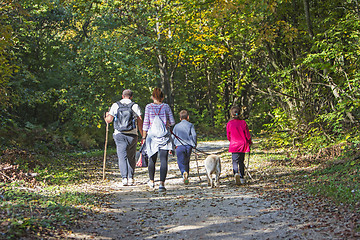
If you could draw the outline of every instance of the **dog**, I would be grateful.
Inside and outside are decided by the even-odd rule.
[[[219,187],[219,180],[221,172],[221,164],[220,157],[216,155],[210,155],[205,159],[204,163],[207,177],[208,181],[208,186],[211,186],[211,188],[218,187]],[[215,174],[215,183],[213,180],[212,175]]]

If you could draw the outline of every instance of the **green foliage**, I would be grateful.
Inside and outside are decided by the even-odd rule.
[[[310,176],[310,180],[306,187],[307,190],[313,194],[323,195],[339,204],[342,203],[350,205],[353,209],[357,208],[360,201],[360,190],[359,192],[360,184],[360,161],[358,149],[358,144],[353,144],[344,149],[344,153],[339,160],[335,160],[326,167],[316,171]]]
[[[196,126],[204,132],[222,134],[229,118],[228,111],[232,105],[240,105],[250,127],[256,134],[264,130],[270,134],[276,144],[284,146],[294,145],[317,149],[356,133],[360,118],[359,43],[359,25],[356,1],[325,1],[310,5],[310,24],[306,19],[302,1],[187,1],[101,1],[48,1],[28,0],[11,4],[7,1],[1,6],[0,79],[0,140],[3,146],[29,147],[34,140],[34,150],[43,152],[52,151],[51,143],[62,144],[62,148],[98,148],[103,145],[105,124],[102,117],[112,104],[121,98],[123,88],[131,88],[134,92],[134,99],[143,109],[150,100],[151,89],[156,86],[162,87],[166,95],[165,100],[173,109],[175,114],[182,109],[190,109]],[[34,137],[39,131],[27,126],[45,129],[40,135],[47,135],[46,139]]]
[[[8,109],[12,106],[11,99],[12,94],[9,85],[11,77],[17,70],[17,66],[12,62],[14,56],[10,49],[15,45],[16,39],[13,33],[13,29],[11,25],[8,21],[10,17],[11,13],[11,8],[5,0],[6,3],[0,5],[0,13],[1,11],[0,20],[0,34],[1,38],[0,43],[0,106],[1,104],[0,113],[0,129],[12,123],[11,122],[8,117],[9,115]]]

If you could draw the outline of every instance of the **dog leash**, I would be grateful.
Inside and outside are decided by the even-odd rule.
[[[198,154],[194,150],[198,150],[197,151],[206,155],[212,155],[210,154],[198,149],[199,148],[193,148],[193,153],[194,151],[195,156],[195,160],[196,160],[198,176],[201,182],[201,180],[199,170],[197,158]],[[244,168],[246,168],[246,172],[248,176],[249,176],[251,180],[254,180],[251,175],[249,171],[249,166],[251,151],[251,149],[250,148],[248,159],[248,163],[247,167]],[[186,145],[182,142],[186,142],[184,140],[179,137],[175,134],[173,132],[171,129],[169,129],[172,135],[173,134],[178,141],[184,146]]]
[[[201,151],[196,148],[193,148],[192,150],[195,155],[195,159],[196,163],[198,176],[201,183],[200,171],[199,173],[198,157],[198,153],[194,151],[194,149],[199,150],[197,151],[204,153],[202,154],[211,155],[207,153]],[[184,146],[186,145],[182,142],[186,142],[184,140],[179,137],[175,134],[173,132],[170,127],[170,131],[172,135],[173,134],[178,141]]]
[[[170,129],[171,134],[174,135],[175,138],[184,146],[186,146],[183,142],[187,143],[185,141],[179,137]],[[201,153],[207,155],[212,155],[210,154],[205,152],[195,147],[192,149],[195,150]],[[186,144],[189,145],[191,144]],[[193,152],[196,153],[195,151]]]

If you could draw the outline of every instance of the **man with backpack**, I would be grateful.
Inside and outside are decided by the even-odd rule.
[[[119,168],[121,174],[123,186],[134,185],[134,173],[136,165],[136,161],[135,157],[138,138],[138,130],[142,135],[142,126],[143,122],[141,116],[141,110],[137,103],[132,102],[133,92],[129,89],[125,89],[122,94],[122,99],[111,106],[110,111],[106,113],[105,121],[110,124],[114,119],[114,132],[113,137],[116,144]]]

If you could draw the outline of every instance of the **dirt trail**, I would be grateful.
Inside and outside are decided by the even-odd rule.
[[[175,158],[169,157],[169,169],[166,183],[167,193],[159,193],[157,188],[150,190],[146,184],[148,177],[146,168],[136,168],[136,186],[119,187],[117,183],[119,176],[115,156],[110,160],[111,166],[109,170],[108,181],[101,189],[113,193],[110,205],[100,209],[98,214],[88,218],[67,237],[71,239],[336,239],[331,233],[317,228],[311,228],[312,221],[316,221],[312,214],[293,207],[284,207],[262,198],[245,186],[236,186],[231,176],[231,165],[230,160],[223,160],[222,165],[222,171],[219,188],[214,189],[208,188],[203,166],[203,155],[198,162],[199,164],[201,182],[197,174],[196,161],[191,161],[190,180],[190,185],[185,186],[182,181]],[[203,142],[197,147],[206,152],[219,152],[227,149],[227,142]],[[159,179],[159,170],[157,170],[155,180]],[[161,165],[157,162],[157,169]]]

